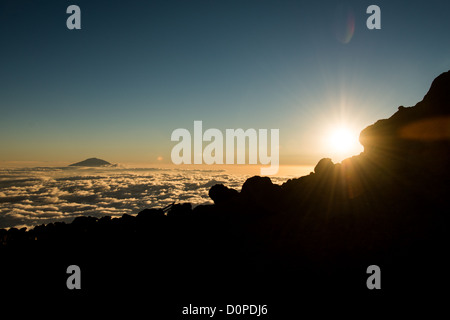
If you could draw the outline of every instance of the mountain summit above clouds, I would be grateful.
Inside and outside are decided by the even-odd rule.
[[[89,158],[89,159],[69,165],[70,166],[74,166],[93,167],[107,167],[112,166],[112,164],[104,160],[96,158]]]

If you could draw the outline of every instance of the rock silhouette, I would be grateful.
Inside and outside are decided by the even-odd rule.
[[[449,147],[450,143],[450,70],[437,77],[433,82],[428,92],[421,101],[412,107],[406,107],[400,106],[397,112],[388,119],[381,120],[361,131],[360,141],[364,148],[364,154],[372,161],[381,163],[395,170],[409,171],[417,175],[423,172],[436,178],[444,174],[448,177],[448,171],[446,167],[450,159]]]
[[[283,312],[293,315],[300,295],[305,309],[310,305],[330,303],[344,304],[350,301],[356,306],[370,294],[370,303],[385,306],[389,298],[413,300],[418,297],[437,298],[438,288],[447,286],[448,263],[447,259],[450,200],[448,196],[450,144],[448,117],[450,110],[450,72],[445,72],[436,79],[422,101],[412,107],[402,107],[389,119],[381,120],[363,130],[360,137],[365,152],[336,164],[327,158],[320,160],[311,174],[276,185],[267,177],[252,177],[245,182],[240,192],[220,184],[211,187],[209,194],[215,205],[203,205],[192,208],[191,204],[174,204],[163,209],[146,209],[135,215],[125,215],[118,219],[85,217],[76,218],[71,224],[57,223],[39,226],[29,231],[16,229],[0,230],[1,273],[11,275],[9,287],[26,286],[29,282],[38,281],[33,287],[52,289],[57,293],[64,276],[55,277],[53,273],[75,261],[88,271],[86,285],[89,293],[129,292],[138,288],[152,288],[154,302],[171,310],[177,305],[212,295],[222,303],[232,294],[235,299],[252,299],[271,302],[278,319]],[[380,266],[383,273],[383,293],[375,294],[365,287],[368,266],[374,264]],[[31,261],[45,261],[33,267],[33,272],[26,268]],[[166,319],[172,317],[165,310]]]
[[[218,205],[223,204],[231,200],[236,197],[239,193],[235,190],[227,187],[222,184],[217,184],[210,188],[209,193],[208,193],[210,198],[214,201],[214,203]]]

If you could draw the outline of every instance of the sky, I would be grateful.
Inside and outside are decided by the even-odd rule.
[[[362,129],[378,120],[392,115],[400,105],[412,106],[422,99],[435,77],[450,69],[449,13],[450,1],[289,1],[285,0],[131,1],[88,1],[0,0],[0,138],[0,163],[15,162],[73,163],[93,156],[115,163],[171,163],[170,152],[176,143],[171,141],[171,133],[178,128],[193,130],[194,120],[202,120],[204,128],[280,129],[280,165],[313,165],[324,157],[340,158],[327,141],[335,127],[345,127],[353,133],[355,140]],[[66,8],[73,3],[81,8],[81,30],[68,30]],[[374,3],[381,8],[381,30],[368,30],[366,8]],[[345,157],[359,153],[364,149],[356,143],[346,151]]]

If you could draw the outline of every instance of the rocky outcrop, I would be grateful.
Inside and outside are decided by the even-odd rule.
[[[418,174],[425,168],[428,175],[439,176],[443,174],[447,175],[446,167],[450,160],[450,71],[446,71],[436,78],[422,101],[411,107],[400,106],[397,111],[388,119],[380,120],[363,130],[360,135],[360,141],[364,148],[364,152],[368,159],[389,169]]]

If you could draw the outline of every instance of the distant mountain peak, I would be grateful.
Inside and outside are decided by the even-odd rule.
[[[75,166],[94,167],[103,167],[112,166],[112,164],[104,160],[96,158],[88,158],[88,159],[69,165],[70,166]]]

